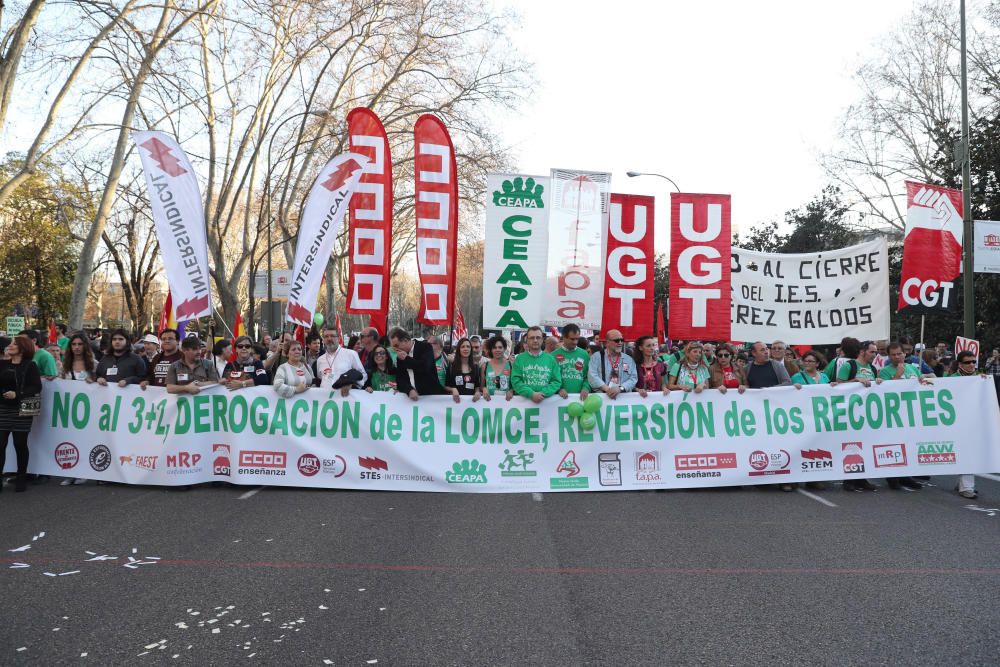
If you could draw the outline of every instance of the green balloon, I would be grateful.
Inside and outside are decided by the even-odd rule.
[[[322,313],[316,312],[314,316],[313,320],[317,327],[321,327],[324,323],[325,319]]]
[[[596,412],[601,408],[602,402],[600,394],[590,393],[583,403],[584,411],[587,413],[592,413]]]
[[[568,405],[567,410],[570,416],[575,418],[584,415],[584,403],[578,402],[573,402]]]
[[[580,417],[580,425],[584,431],[589,431],[594,429],[596,425],[596,417],[591,413],[586,413]]]

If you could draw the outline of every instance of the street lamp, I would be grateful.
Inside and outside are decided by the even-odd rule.
[[[271,157],[273,148],[273,143],[283,125],[296,118],[309,115],[325,118],[330,114],[325,111],[305,111],[290,116],[281,122],[275,129],[269,142],[267,156],[267,169],[265,185],[264,199],[267,205],[267,302],[268,312],[267,323],[273,334],[274,327],[273,322],[272,254],[273,249],[271,236],[273,220],[271,214],[270,191],[270,183],[272,175]]]
[[[642,176],[653,176],[661,178],[669,182],[676,189],[678,193],[682,192],[678,185],[670,178],[662,174],[645,172],[628,171],[627,176],[631,178]]]

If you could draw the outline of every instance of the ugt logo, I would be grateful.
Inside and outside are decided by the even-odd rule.
[[[486,465],[481,463],[476,459],[464,460],[454,463],[451,469],[446,471],[445,478],[448,483],[484,484],[487,483],[486,473]]]

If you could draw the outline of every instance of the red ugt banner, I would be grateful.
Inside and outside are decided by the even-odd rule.
[[[426,114],[419,117],[414,128],[415,150],[416,252],[421,284],[421,304],[417,320],[422,323],[432,325],[450,325],[453,312],[456,274],[456,255],[458,224],[458,199],[457,166],[452,143],[444,124],[433,115]]]
[[[375,113],[364,107],[353,109],[347,116],[350,151],[370,157],[371,162],[360,179],[349,207],[350,231],[349,280],[345,312],[355,314],[367,314],[371,316],[369,325],[377,328],[382,335],[386,333],[392,253],[393,190],[392,185],[392,163],[389,144],[383,125]]]
[[[963,230],[962,191],[920,183],[907,181],[907,213],[900,289],[897,310],[908,314],[934,312],[951,309],[956,299],[955,280],[960,276]]]
[[[617,329],[630,341],[653,333],[654,303],[654,198],[648,196],[611,194],[604,287],[604,300],[601,331]]]
[[[671,240],[669,338],[685,340],[728,340],[730,333],[730,303],[731,237],[730,195],[671,193]]]

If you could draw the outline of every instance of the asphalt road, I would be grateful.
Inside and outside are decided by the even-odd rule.
[[[1000,484],[997,476],[976,478],[981,498],[967,501],[953,493],[954,478],[939,477],[919,492],[847,493],[836,487],[807,494],[752,488],[695,491],[490,495],[384,493],[248,487],[199,487],[185,493],[152,487],[41,485],[16,496],[8,485],[0,496],[0,664],[288,664],[383,665],[882,664],[898,663],[994,665],[1000,662],[1000,508]]]

